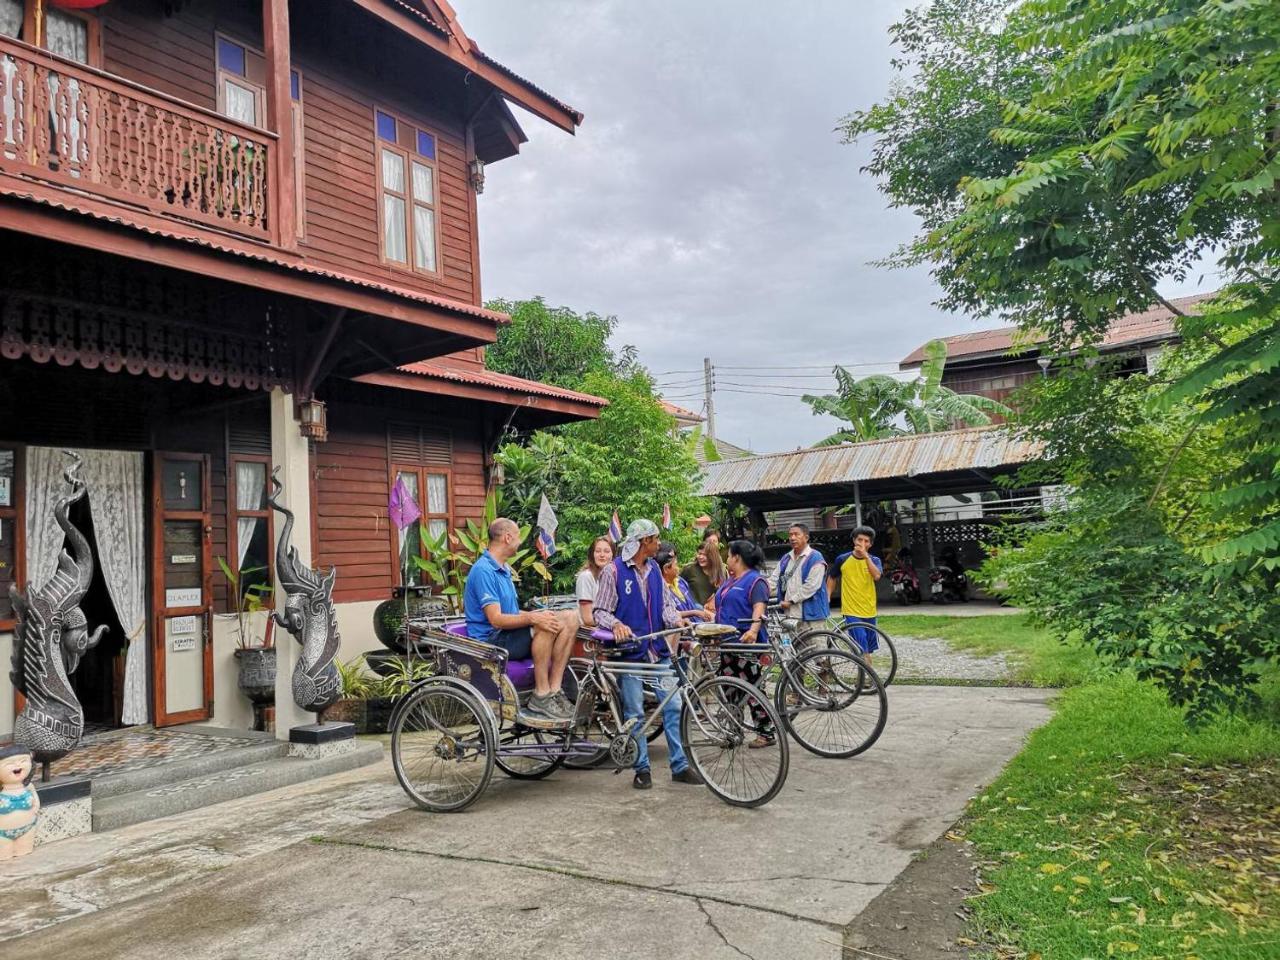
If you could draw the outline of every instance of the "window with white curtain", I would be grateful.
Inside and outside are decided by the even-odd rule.
[[[397,467],[392,484],[397,478],[402,481],[422,513],[422,518],[397,534],[399,569],[402,582],[412,586],[427,585],[425,575],[412,560],[413,556],[425,556],[430,552],[423,547],[421,533],[424,523],[429,537],[436,540],[448,534],[451,528],[451,519],[449,511],[449,479],[447,473],[420,467]],[[425,497],[420,494],[425,490]]]
[[[235,561],[233,568],[239,575],[241,599],[249,588],[255,585],[269,585],[271,581],[270,559],[271,555],[270,512],[267,497],[268,464],[266,459],[232,458],[232,469],[234,491],[231,530],[235,539],[229,546]]]
[[[382,253],[385,260],[425,273],[436,273],[438,269],[437,188],[435,167],[437,143],[434,135],[377,108],[374,119],[377,142],[382,225]]]
[[[50,52],[86,65],[89,61],[89,23],[84,19],[53,8],[45,8],[45,46]]]
[[[15,38],[20,38],[24,20],[24,0],[0,0],[0,35]]]

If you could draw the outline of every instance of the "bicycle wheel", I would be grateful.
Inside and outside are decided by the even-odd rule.
[[[616,732],[609,708],[609,701],[600,689],[596,676],[591,670],[589,662],[571,660],[568,667],[577,683],[579,716],[586,714],[586,719],[575,726],[572,732],[573,739],[578,741],[587,740],[602,744],[594,754],[567,756],[563,765],[572,769],[589,769],[601,765],[608,757],[608,741]],[[588,698],[590,702],[584,705],[583,698]]]
[[[455,812],[464,809],[476,800],[488,785],[494,768],[494,739],[488,705],[462,688],[443,684],[429,683],[412,692],[393,717],[391,739],[393,768],[400,785],[418,806],[436,812]]]
[[[726,803],[743,807],[757,807],[771,800],[784,784],[789,767],[789,745],[781,730],[777,712],[758,688],[734,677],[713,677],[701,681],[692,691],[686,686],[681,714],[681,739],[691,765],[714,794]],[[768,717],[767,726],[779,732],[768,747],[754,748],[749,745],[758,737],[757,723],[752,714],[762,712]]]
[[[881,735],[887,719],[887,697],[884,686],[875,672],[862,660],[843,649],[810,650],[787,666],[775,692],[775,704],[786,728],[802,747],[817,755],[830,758],[848,758],[867,750]]]
[[[513,730],[500,731],[497,750],[494,759],[497,766],[504,774],[515,779],[530,780],[543,779],[561,766],[566,761],[563,754],[556,755],[552,752],[557,745],[564,746],[567,734],[558,732],[535,730],[517,725]],[[538,744],[547,748],[545,752],[540,751],[527,755],[509,753],[504,751],[531,747]]]
[[[898,656],[896,647],[887,633],[876,624],[857,624],[859,628],[874,632],[877,639],[877,649],[868,656],[850,633],[852,626],[841,625],[826,631],[817,631],[807,636],[814,637],[827,637],[831,634],[836,635],[842,642],[835,644],[825,642],[825,646],[845,649],[854,655],[866,661],[876,672],[885,687],[891,685],[898,671]]]

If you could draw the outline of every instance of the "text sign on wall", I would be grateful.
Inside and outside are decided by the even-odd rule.
[[[200,606],[202,602],[202,592],[200,588],[173,588],[165,590],[165,605],[169,608],[174,608]]]
[[[178,636],[171,639],[171,650],[174,652],[180,652],[191,651],[195,649],[196,641],[196,636]]]
[[[177,617],[169,619],[170,631],[172,635],[195,634],[198,630],[198,626],[199,620],[197,616],[187,616]]]

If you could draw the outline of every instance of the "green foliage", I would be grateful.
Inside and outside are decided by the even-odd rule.
[[[497,342],[486,349],[486,367],[490,370],[579,390],[588,374],[623,371],[634,362],[634,348],[624,347],[620,356],[616,356],[607,343],[617,324],[616,317],[599,315],[593,312],[579,314],[566,307],[548,307],[543,298],[516,301],[494,300],[486,304],[488,308],[509,314],[512,322],[499,328]]]
[[[365,660],[363,654],[357,656],[346,662],[335,660],[335,665],[338,671],[343,699],[365,700],[375,695],[377,678],[367,673],[365,669]]]
[[[899,28],[903,70],[915,70],[886,103],[849,118],[847,134],[877,136],[873,167],[892,202],[918,211],[926,228],[897,261],[928,262],[944,291],[942,306],[979,315],[1007,315],[1061,357],[1089,351],[1116,317],[1160,302],[1158,283],[1183,279],[1211,252],[1229,276],[1219,297],[1179,323],[1188,348],[1162,371],[1158,399],[1147,383],[1115,389],[1081,367],[1067,370],[1063,388],[1037,390],[1023,427],[1046,442],[1051,463],[1077,492],[1021,551],[1005,550],[988,571],[1061,634],[1078,633],[1105,655],[1126,659],[1192,707],[1192,716],[1247,700],[1258,658],[1280,657],[1273,624],[1280,583],[1280,294],[1275,290],[1280,240],[1280,138],[1276,137],[1280,82],[1280,21],[1274,3],[1225,0],[1125,0],[1087,4],[1071,0],[1022,0],[958,24],[964,0],[938,0]]]
[[[990,424],[992,416],[1009,416],[1010,410],[999,402],[979,395],[960,394],[941,384],[948,352],[945,341],[935,339],[926,344],[920,377],[905,382],[884,374],[856,378],[839,365],[832,370],[837,383],[837,393],[823,396],[803,395],[815,414],[826,414],[846,421],[851,425],[815,444],[821,446],[876,439],[909,433],[914,434],[950,429],[956,424],[974,426]]]
[[[270,609],[274,590],[269,583],[253,578],[258,574],[267,572],[267,567],[261,566],[232,569],[224,557],[216,556],[216,561],[230,589],[230,595],[236,599],[237,645],[241,650],[264,645],[255,641],[251,634],[251,616]]]
[[[610,401],[598,419],[535,434],[526,445],[507,443],[499,449],[496,458],[506,473],[505,490],[514,520],[535,523],[540,497],[544,491],[558,515],[557,551],[550,565],[556,591],[570,590],[592,539],[605,533],[615,508],[624,524],[643,516],[659,522],[664,502],[670,504],[675,526],[663,536],[675,542],[683,559],[691,557],[698,538],[692,521],[711,507],[709,501],[696,495],[697,466],[686,443],[676,437],[674,419],[661,408],[648,375],[638,369],[623,377],[600,371],[585,376],[581,388]]]
[[[1028,745],[971,805],[963,831],[985,862],[983,895],[971,898],[977,937],[1000,944],[996,955],[1054,958],[1111,957],[1200,957],[1204,960],[1240,960],[1270,956],[1274,949],[1277,888],[1240,838],[1274,836],[1273,791],[1275,759],[1280,755],[1280,728],[1265,716],[1223,718],[1192,729],[1152,686],[1123,675],[1063,692],[1051,721],[1031,735]],[[1273,716],[1280,701],[1276,683],[1263,687]]]
[[[464,526],[432,537],[425,525],[418,525],[422,555],[413,555],[413,562],[426,576],[436,592],[450,599],[456,608],[460,609],[466,578],[472,566],[488,546],[488,528],[498,516],[503,515],[501,491],[495,490],[486,495],[484,516],[478,521],[469,517]],[[531,571],[539,575],[541,584],[550,579],[549,573],[532,548],[522,547],[508,562],[518,589],[526,583],[522,575]],[[529,537],[530,525],[520,525],[520,535],[522,542]],[[524,588],[529,595],[540,591],[534,589]]]

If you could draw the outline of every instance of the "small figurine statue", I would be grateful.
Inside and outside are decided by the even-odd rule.
[[[35,832],[39,817],[40,802],[36,791],[30,784],[34,769],[34,758],[27,748],[14,744],[0,746],[0,862],[31,854],[35,840]]]

